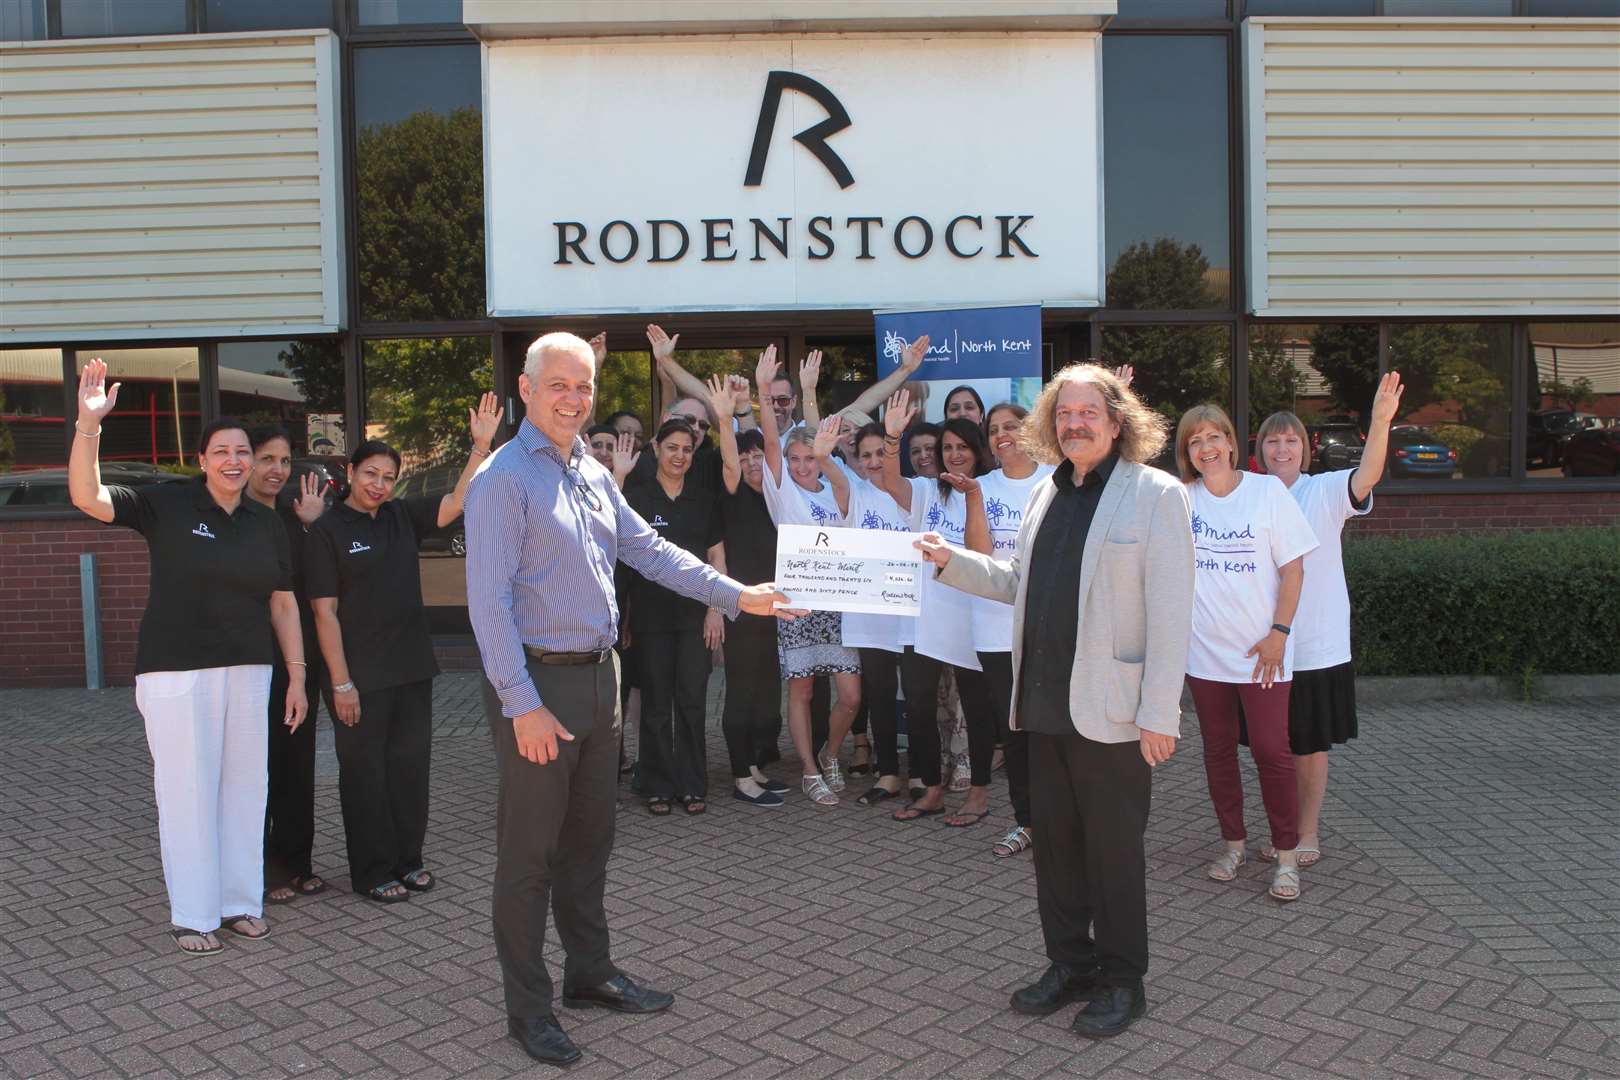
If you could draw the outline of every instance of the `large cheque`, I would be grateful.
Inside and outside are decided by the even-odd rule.
[[[913,616],[918,614],[919,574],[922,569],[921,553],[912,546],[920,534],[887,531],[790,525],[780,525],[777,533],[776,588],[789,598],[789,607],[814,610]]]

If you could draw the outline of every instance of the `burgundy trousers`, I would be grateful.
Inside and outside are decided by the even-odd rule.
[[[1225,683],[1188,676],[1186,680],[1194,700],[1203,741],[1204,764],[1210,793],[1224,840],[1234,841],[1246,840],[1242,781],[1238,763],[1239,707],[1246,721],[1251,751],[1258,771],[1263,802],[1269,819],[1272,846],[1281,851],[1293,850],[1298,845],[1298,804],[1294,762],[1289,743],[1288,716],[1291,682],[1274,683],[1268,690],[1255,683]]]

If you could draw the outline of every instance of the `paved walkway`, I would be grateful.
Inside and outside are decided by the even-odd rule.
[[[673,1013],[648,1019],[565,1011],[562,1020],[587,1053],[570,1077],[1222,1077],[1620,1077],[1620,702],[1590,700],[1531,706],[1474,703],[1364,709],[1362,739],[1334,757],[1323,863],[1306,873],[1302,901],[1283,907],[1265,897],[1265,867],[1253,861],[1232,886],[1208,882],[1200,868],[1218,845],[1194,736],[1157,775],[1149,847],[1152,949],[1149,1016],[1120,1038],[1092,1045],[1069,1036],[1070,1009],[1044,1020],[1008,1011],[1006,994],[1043,969],[1029,858],[997,863],[987,849],[1007,823],[999,775],[993,817],[972,830],[896,822],[852,804],[818,812],[797,796],[781,811],[751,810],[722,797],[703,819],[652,819],[627,802],[611,869],[610,914],[620,965],[680,995]],[[489,925],[494,777],[473,683],[464,674],[440,679],[429,850],[442,887],[403,906],[382,909],[340,890],[272,912],[274,937],[199,963],[179,956],[161,930],[166,918],[144,733],[128,690],[0,692],[0,1076],[543,1076],[506,1037]],[[324,716],[317,865],[344,885],[334,768]],[[724,755],[716,737],[709,754],[717,794],[725,794]],[[1265,832],[1254,796],[1250,834]]]

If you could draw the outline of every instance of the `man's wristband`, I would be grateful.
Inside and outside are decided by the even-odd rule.
[[[333,686],[334,693],[347,693],[355,690],[355,684],[351,681],[347,681]]]
[[[1274,623],[1271,627],[1272,630],[1283,633],[1285,636],[1290,634],[1291,630],[1290,626],[1279,623]]]

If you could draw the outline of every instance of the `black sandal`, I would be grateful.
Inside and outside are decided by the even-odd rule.
[[[408,890],[415,892],[424,892],[432,890],[436,884],[436,878],[432,873],[424,868],[418,868],[401,877],[400,882]]]
[[[207,944],[207,938],[211,932],[204,932],[185,928],[171,927],[168,932],[181,952],[189,956],[211,956],[219,954],[225,951],[223,945],[216,936],[212,945]],[[182,941],[188,938],[195,938],[203,942],[203,947],[199,949],[186,948]]]
[[[270,932],[269,924],[260,917],[242,914],[223,918],[221,922],[221,928],[248,940],[261,940],[269,936]],[[256,919],[264,924],[262,931],[253,932],[251,925],[246,929],[239,929],[244,924],[250,924]]]
[[[859,805],[872,806],[888,800],[899,797],[900,792],[888,790],[880,785],[875,785],[856,800]]]
[[[672,813],[671,802],[669,799],[655,797],[648,800],[647,805],[648,812],[653,816],[668,816]]]
[[[706,800],[700,797],[685,797],[680,800],[687,815],[693,816],[705,813],[707,808]]]
[[[892,816],[895,821],[906,822],[918,820],[928,817],[945,814],[948,808],[944,805],[931,809],[926,809],[916,806],[915,802],[910,805],[895,811]]]
[[[403,883],[397,880],[392,880],[373,887],[364,894],[367,899],[377,903],[390,904],[404,902],[410,900],[410,893],[406,888]],[[388,891],[395,888],[401,889],[399,893],[395,894]]]

